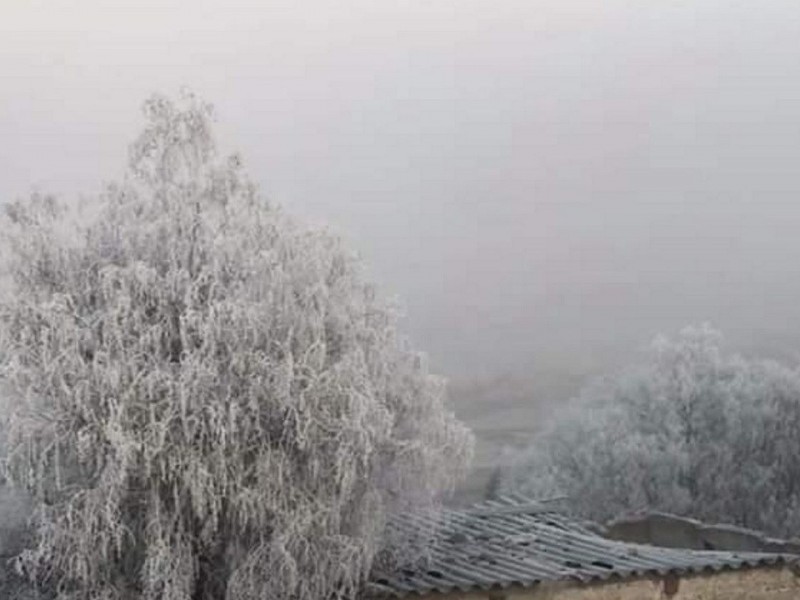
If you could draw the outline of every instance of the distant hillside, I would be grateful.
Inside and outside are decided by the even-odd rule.
[[[590,374],[555,370],[523,376],[505,374],[482,380],[451,380],[449,387],[449,396],[457,415],[472,428],[476,436],[476,453],[472,474],[457,495],[456,503],[468,503],[484,497],[494,471],[506,462],[514,452],[528,445],[532,436],[551,413],[553,407],[573,397],[587,380]]]

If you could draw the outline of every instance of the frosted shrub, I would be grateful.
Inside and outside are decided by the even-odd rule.
[[[395,332],[395,316],[361,279],[358,262],[328,233],[303,230],[260,196],[235,157],[218,158],[212,137],[210,108],[188,94],[178,103],[156,95],[145,103],[146,128],[132,146],[129,174],[102,195],[94,215],[69,227],[71,213],[55,199],[41,196],[8,206],[6,270],[14,282],[0,309],[0,380],[8,394],[6,476],[34,496],[36,544],[20,557],[19,567],[37,581],[54,587],[61,598],[173,600],[306,600],[349,596],[362,583],[382,547],[382,524],[392,512],[432,507],[463,471],[470,451],[471,435],[443,406],[443,384],[428,373]]]
[[[503,485],[538,496],[569,496],[571,506],[581,515],[601,521],[638,510],[659,510],[716,522],[732,523],[787,537],[800,535],[800,373],[773,361],[752,360],[722,354],[720,334],[706,327],[685,329],[677,340],[656,339],[646,362],[587,388],[534,443],[505,480]]]

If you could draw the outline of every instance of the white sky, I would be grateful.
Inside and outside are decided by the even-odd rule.
[[[485,375],[505,371],[526,373],[544,369],[598,369],[621,361],[656,333],[711,319],[735,344],[779,352],[800,340],[800,235],[800,4],[795,1],[644,0],[478,0],[200,1],[0,0],[0,199],[14,199],[34,187],[70,196],[95,191],[124,166],[126,147],[140,126],[139,105],[152,90],[172,93],[185,84],[216,105],[223,144],[241,151],[247,166],[269,196],[305,218],[329,223],[356,245],[387,292],[400,296],[409,314],[406,326],[417,346],[429,350],[434,366],[452,375]]]

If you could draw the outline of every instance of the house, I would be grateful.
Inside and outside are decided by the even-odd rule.
[[[703,523],[697,520],[666,513],[654,511],[630,515],[612,521],[603,528],[603,536],[622,541],[641,543],[664,547],[734,551],[765,552],[800,555],[800,540],[782,540],[768,537],[760,532],[732,525]]]
[[[377,573],[369,583],[367,597],[376,600],[403,598],[410,600],[742,600],[800,600],[800,581],[794,555],[758,552],[730,552],[664,548],[608,539],[546,506],[520,498],[503,498],[462,510],[447,510],[436,516],[398,519],[390,525],[413,532],[431,532],[429,555],[424,563],[394,572]]]

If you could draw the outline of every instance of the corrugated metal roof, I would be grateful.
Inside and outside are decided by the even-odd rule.
[[[463,510],[446,510],[434,517],[416,515],[393,521],[391,526],[406,530],[432,532],[429,557],[424,566],[390,573],[379,573],[372,578],[369,590],[379,595],[393,597],[508,587],[514,585],[529,587],[545,581],[570,580],[583,582],[648,575],[685,574],[784,564],[795,561],[796,557],[782,554],[701,551],[663,548],[616,541],[604,538],[547,506],[518,497],[507,497]]]

